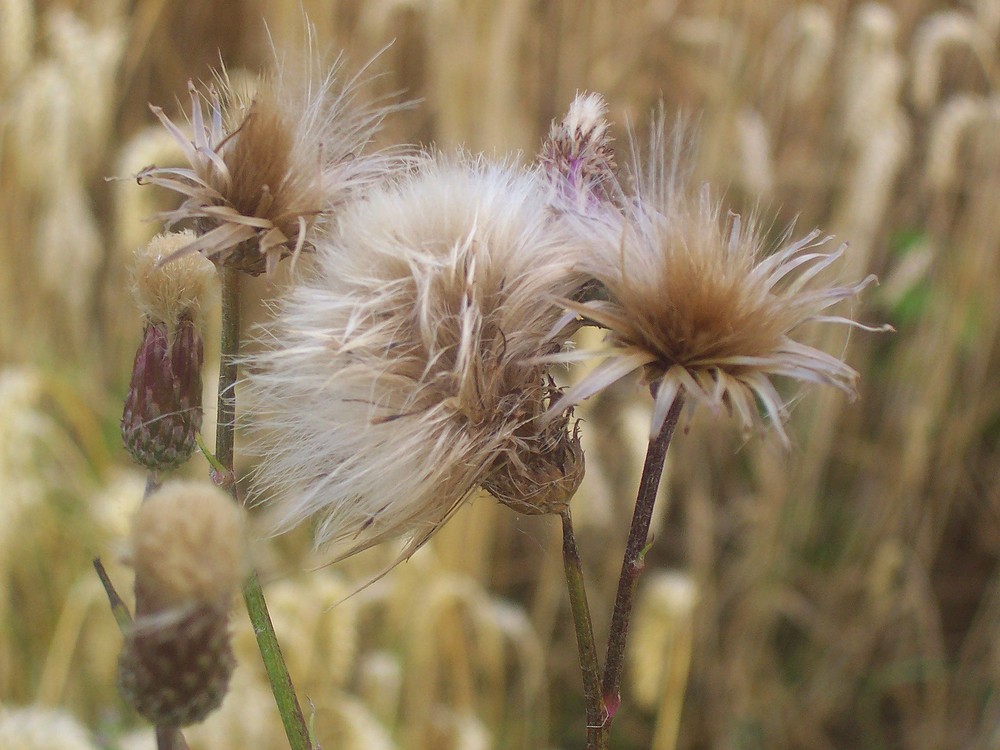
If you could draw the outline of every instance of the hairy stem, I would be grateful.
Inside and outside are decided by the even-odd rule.
[[[240,342],[240,271],[224,267],[220,271],[222,290],[221,364],[219,377],[216,458],[224,468],[224,472],[213,471],[216,481],[228,489],[234,499],[238,501],[234,467],[234,447],[236,410],[235,387],[237,376],[237,358]],[[243,585],[243,595],[265,667],[291,750],[312,750],[312,745],[304,717],[278,643],[258,576],[253,570]]]
[[[590,611],[583,577],[581,561],[574,534],[569,507],[561,513],[563,540],[562,550],[565,572],[578,646],[581,669],[583,676],[587,733],[587,750],[607,750],[606,734],[602,732],[604,709],[601,690],[600,673]]]
[[[648,548],[647,540],[650,523],[667,451],[683,405],[683,395],[678,393],[669,411],[659,435],[649,443],[638,491],[637,498],[623,561],[611,624],[602,687],[603,699],[606,710],[603,732],[607,735],[612,720],[620,705],[620,686],[627,636],[638,580],[644,565],[644,556]]]

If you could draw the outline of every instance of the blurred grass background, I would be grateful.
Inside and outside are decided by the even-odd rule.
[[[131,578],[114,556],[144,483],[120,447],[117,425],[140,324],[125,289],[125,260],[157,227],[142,222],[164,197],[129,181],[105,182],[178,157],[145,105],[154,101],[176,115],[188,78],[206,78],[222,56],[230,70],[260,70],[271,59],[264,19],[278,47],[301,44],[303,9],[331,50],[344,49],[353,70],[394,39],[374,66],[373,94],[402,90],[423,103],[391,118],[384,140],[534,155],[544,131],[580,89],[606,94],[625,161],[626,122],[641,132],[656,102],[697,115],[702,135],[699,174],[724,190],[734,210],[758,209],[779,228],[797,216],[800,234],[817,225],[851,242],[850,277],[877,272],[883,285],[854,311],[862,320],[894,323],[897,334],[826,340],[862,373],[862,399],[850,405],[838,394],[814,390],[793,409],[791,453],[701,415],[675,443],[640,605],[614,738],[616,748],[913,748],[1000,748],[1000,352],[1000,1],[886,3],[692,0],[395,0],[348,1],[0,0],[0,748],[152,748],[152,738],[114,693],[114,669],[120,641],[89,561],[102,554],[123,592]],[[305,534],[259,549],[278,632],[324,748],[476,749],[582,747],[582,695],[554,520],[521,518],[483,497],[457,516],[426,550],[357,597],[328,608],[389,558],[391,551],[305,574]],[[573,504],[600,644],[604,642],[644,441],[647,401],[631,382],[584,411],[588,478]],[[233,614],[240,665],[223,709],[188,734],[192,748],[282,748],[281,731],[243,612]],[[57,708],[87,728],[51,719]]]

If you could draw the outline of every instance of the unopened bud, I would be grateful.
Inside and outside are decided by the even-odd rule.
[[[210,262],[196,254],[164,262],[193,237],[189,232],[156,236],[147,246],[136,253],[133,292],[146,321],[142,342],[137,350],[121,423],[122,438],[126,448],[136,461],[150,470],[166,470],[174,468],[188,459],[195,449],[195,438],[202,422],[202,402],[201,369],[204,355],[201,328],[203,306],[212,289],[215,272]]]
[[[557,201],[567,202],[574,210],[583,211],[605,202],[614,202],[614,191],[616,166],[608,122],[605,117],[607,106],[601,94],[577,94],[561,122],[553,122],[548,137],[544,143],[538,157],[555,192]]]
[[[200,334],[191,321],[182,321],[172,338],[163,324],[147,323],[140,346],[137,352],[121,421],[121,432],[124,445],[135,461],[151,470],[165,470],[174,468],[187,460],[196,448],[196,436],[202,423],[201,368],[203,360],[203,346]]]
[[[135,570],[136,620],[127,637],[119,660],[118,687],[126,701],[148,720],[157,725],[183,726],[200,721],[223,702],[235,663],[227,624],[231,599],[241,580],[246,560],[242,512],[226,493],[206,482],[168,482],[141,506],[133,527],[131,557]]]

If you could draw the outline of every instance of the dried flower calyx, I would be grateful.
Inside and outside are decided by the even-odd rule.
[[[583,479],[585,471],[584,457],[579,436],[579,423],[575,421],[571,430],[572,409],[568,410],[559,418],[544,423],[540,418],[545,406],[558,392],[550,380],[545,389],[548,393],[547,397],[536,402],[539,407],[538,414],[524,422],[511,439],[518,445],[515,450],[509,451],[497,460],[482,485],[494,498],[516,511],[528,515],[557,514],[565,511]]]

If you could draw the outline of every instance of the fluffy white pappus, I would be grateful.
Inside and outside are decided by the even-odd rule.
[[[525,428],[544,413],[551,391],[539,358],[563,348],[566,317],[557,299],[572,296],[585,280],[576,270],[579,242],[545,204],[546,187],[538,173],[464,156],[428,159],[411,174],[377,190],[342,214],[337,234],[318,248],[315,269],[279,302],[275,321],[262,338],[267,351],[247,358],[242,392],[254,452],[262,458],[253,481],[253,495],[269,507],[276,533],[317,516],[316,541],[335,560],[394,537],[408,540],[398,560],[410,557],[501,463],[532,447],[537,432]]]
[[[790,227],[772,252],[758,223],[731,213],[726,217],[707,189],[692,190],[685,164],[688,146],[680,124],[670,140],[661,116],[653,127],[650,154],[645,164],[635,156],[636,196],[622,213],[607,211],[603,217],[574,216],[592,240],[580,262],[607,290],[607,299],[580,302],[564,300],[565,308],[609,330],[612,353],[574,351],[549,356],[549,361],[572,361],[602,355],[606,359],[560,397],[549,412],[551,418],[639,368],[657,392],[649,437],[658,436],[676,396],[682,393],[690,405],[701,403],[736,414],[746,430],[759,420],[758,405],[765,411],[783,443],[789,442],[782,425],[788,413],[770,378],[777,375],[799,381],[832,385],[854,396],[858,374],[837,357],[795,340],[796,331],[806,323],[842,324],[867,330],[892,330],[889,326],[870,328],[844,316],[828,313],[832,306],[856,295],[875,280],[874,275],[850,284],[830,283],[824,273],[846,253],[846,243],[833,250],[821,250],[831,238],[814,231],[792,242]]]
[[[405,151],[365,152],[387,114],[407,104],[363,103],[360,96],[361,73],[345,78],[339,58],[329,69],[313,50],[315,41],[311,32],[305,58],[296,64],[277,57],[274,71],[250,86],[235,84],[224,69],[203,91],[190,82],[190,136],[167,117],[159,106],[150,108],[181,147],[189,166],[184,168],[147,167],[136,176],[140,184],[157,184],[186,197],[178,208],[160,214],[168,228],[181,221],[192,221],[200,236],[177,254],[200,252],[212,259],[254,274],[271,272],[279,259],[313,249],[318,234],[328,227],[338,208],[407,160]]]

